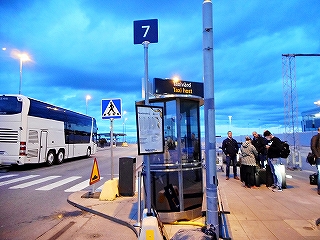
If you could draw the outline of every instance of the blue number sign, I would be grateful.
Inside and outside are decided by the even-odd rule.
[[[144,20],[134,21],[134,44],[141,44],[145,41],[147,41],[151,43],[157,43],[158,41],[158,19],[150,19],[148,20]]]

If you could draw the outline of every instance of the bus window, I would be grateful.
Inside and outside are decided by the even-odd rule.
[[[5,115],[10,115],[14,114],[21,113],[22,109],[22,101],[19,97],[11,96],[0,96],[0,114]]]

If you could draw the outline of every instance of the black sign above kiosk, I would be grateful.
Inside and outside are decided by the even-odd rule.
[[[197,82],[191,82],[187,81],[179,80],[168,79],[154,78],[154,93],[157,94],[161,94],[190,95],[198,96],[203,98],[204,96],[203,87],[203,83]]]

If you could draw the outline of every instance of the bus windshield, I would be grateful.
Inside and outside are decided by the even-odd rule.
[[[20,97],[12,96],[0,96],[0,115],[10,115],[14,114],[21,113],[22,109],[22,99],[18,98]]]

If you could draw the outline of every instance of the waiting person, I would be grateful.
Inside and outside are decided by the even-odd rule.
[[[251,142],[251,138],[248,136],[245,137],[245,142],[242,143],[241,148],[241,164],[240,170],[242,173],[243,180],[241,177],[241,181],[243,181],[245,185],[245,187],[250,188],[256,188],[255,183],[256,162],[256,157],[258,157],[258,152]]]
[[[318,129],[318,134],[313,136],[311,139],[311,148],[312,152],[316,157],[316,163],[318,175],[317,183],[318,189],[317,188],[319,196],[320,194],[320,126]]]
[[[268,164],[270,167],[273,176],[274,184],[272,187],[273,192],[274,191],[282,191],[282,177],[278,166],[281,162],[281,158],[280,153],[282,148],[282,144],[280,139],[272,135],[270,131],[266,130],[263,135],[268,141],[268,145],[266,145],[267,150]]]
[[[176,146],[175,147],[175,143],[171,137],[168,137],[167,140],[167,144],[168,150],[175,150]]]
[[[199,152],[200,147],[199,146],[199,142],[196,137],[194,133],[193,132],[191,136],[193,151],[193,159],[195,160],[199,160],[200,150]]]
[[[239,180],[239,178],[237,175],[237,154],[239,149],[238,144],[236,140],[232,138],[232,132],[230,131],[228,131],[228,137],[223,141],[222,146],[222,151],[225,153],[226,157],[226,180],[229,180],[230,168],[231,161],[233,163],[233,167],[234,179]]]
[[[253,136],[252,143],[254,147],[255,147],[258,152],[258,163],[260,167],[261,168],[265,168],[265,165],[264,165],[266,158],[267,153],[265,145],[266,147],[267,143],[267,140],[256,132],[255,130],[252,134]]]

